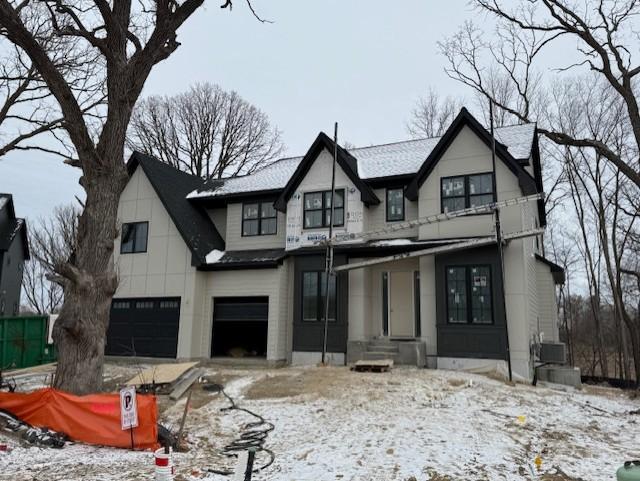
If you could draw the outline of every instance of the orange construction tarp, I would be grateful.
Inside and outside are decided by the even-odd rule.
[[[92,444],[126,448],[131,448],[131,431],[121,429],[120,400],[119,394],[103,394],[76,396],[49,388],[27,393],[0,393],[0,408],[14,415],[23,421],[37,427],[45,427],[65,434],[72,440]],[[132,429],[135,449],[155,449],[157,445],[157,423],[158,413],[155,395],[137,395],[138,427]]]

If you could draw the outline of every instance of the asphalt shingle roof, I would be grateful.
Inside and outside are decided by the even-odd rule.
[[[206,212],[190,203],[186,198],[187,194],[202,185],[202,178],[179,171],[173,167],[164,163],[149,155],[134,152],[128,164],[128,169],[131,176],[137,166],[141,166],[191,252],[193,256],[193,265],[201,265],[206,263],[206,255],[214,249],[224,250],[225,245],[224,241]]]
[[[347,150],[357,161],[357,171],[361,179],[368,179],[415,174],[420,168],[441,138],[435,137],[351,149]],[[216,180],[194,190],[187,196],[191,199],[198,198],[214,197],[258,191],[283,189],[295,171],[303,157],[301,156],[282,159],[252,174],[228,179]],[[530,157],[535,134],[535,124],[525,124],[496,128],[495,133],[497,142],[504,144],[508,151],[515,159],[524,160]]]

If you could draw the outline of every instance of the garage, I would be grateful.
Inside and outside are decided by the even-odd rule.
[[[180,311],[180,297],[170,298],[144,298],[114,299],[112,303],[105,354],[115,356],[130,356],[168,358],[175,358],[177,354],[177,347]]]
[[[214,299],[213,327],[211,353],[212,357],[228,356],[235,357],[266,357],[268,324],[268,297],[222,297]]]

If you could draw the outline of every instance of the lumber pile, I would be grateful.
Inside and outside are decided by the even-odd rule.
[[[380,360],[358,360],[351,369],[357,372],[388,372],[393,367],[394,361],[390,359],[384,359]]]
[[[135,376],[125,384],[129,386],[135,386],[137,390],[144,392],[152,392],[158,394],[168,394],[172,400],[177,400],[188,390],[190,386],[200,378],[206,372],[201,368],[196,368],[199,362],[188,362],[186,363],[176,363],[160,364],[154,365],[146,369]]]

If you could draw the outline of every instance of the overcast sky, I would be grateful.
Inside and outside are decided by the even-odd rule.
[[[340,140],[359,146],[402,140],[408,138],[405,125],[415,101],[431,86],[444,96],[470,97],[470,92],[458,83],[448,78],[444,71],[445,61],[438,52],[437,42],[454,33],[465,19],[473,18],[480,25],[491,25],[487,20],[469,7],[466,0],[431,1],[417,0],[253,0],[260,15],[273,20],[274,24],[261,24],[253,18],[243,2],[238,0],[232,12],[218,8],[222,1],[206,0],[205,7],[187,22],[179,32],[180,48],[167,60],[155,68],[145,87],[143,95],[176,93],[185,90],[191,83],[207,81],[220,84],[224,89],[234,90],[267,113],[282,132],[288,155],[303,154],[320,130],[331,132],[334,120],[340,122]],[[77,183],[79,170],[64,165],[57,159],[33,152],[8,155],[0,161],[0,192],[14,193],[18,215],[32,219],[49,214],[55,205],[73,201],[73,195],[83,195]]]

